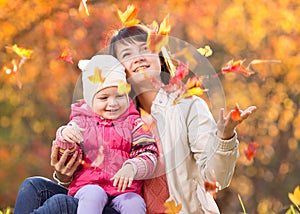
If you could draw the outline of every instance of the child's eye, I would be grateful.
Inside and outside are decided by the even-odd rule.
[[[116,97],[118,98],[122,98],[126,96],[123,94],[118,95]]]
[[[97,99],[102,100],[106,100],[108,98],[106,97],[97,97]]]

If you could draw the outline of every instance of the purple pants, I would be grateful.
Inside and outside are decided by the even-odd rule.
[[[93,213],[97,214],[102,213],[105,206],[108,203],[109,199],[104,189],[97,185],[86,185],[77,192],[74,197],[79,199],[77,212],[78,214],[89,213]],[[117,196],[112,199],[109,205],[111,207],[122,214],[146,214],[146,206],[143,198],[139,195],[130,191],[129,193],[124,193]]]

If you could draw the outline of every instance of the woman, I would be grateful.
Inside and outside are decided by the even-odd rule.
[[[153,116],[156,122],[159,138],[161,143],[160,147],[164,158],[164,164],[165,174],[151,180],[146,183],[144,189],[144,196],[146,200],[147,208],[147,213],[162,213],[165,209],[163,206],[164,201],[172,196],[176,202],[182,204],[182,213],[205,213],[209,212],[218,213],[218,209],[211,194],[207,193],[204,187],[205,182],[211,182],[218,181],[221,189],[228,186],[234,171],[235,163],[238,156],[238,143],[235,128],[240,122],[248,117],[256,108],[253,106],[241,112],[241,120],[235,121],[231,119],[232,110],[225,118],[222,108],[220,112],[220,118],[218,122],[218,128],[207,105],[204,100],[198,97],[194,97],[182,99],[174,105],[177,92],[167,92],[163,87],[158,89],[152,84],[153,78],[157,81],[162,81],[161,75],[163,71],[161,70],[163,62],[158,54],[152,53],[147,47],[148,29],[140,25],[122,28],[111,40],[110,52],[124,65],[127,75],[127,79],[135,91],[140,105],[143,109]],[[164,184],[159,188],[153,189],[151,184]],[[148,80],[152,78],[152,82]]]
[[[232,111],[224,118],[224,110],[220,109],[220,117],[218,123],[216,124],[204,100],[198,97],[187,98],[179,100],[176,105],[172,105],[177,93],[168,93],[162,88],[156,88],[146,76],[168,84],[168,78],[164,78],[166,70],[164,61],[161,61],[159,55],[151,53],[147,47],[147,29],[140,26],[123,27],[112,39],[110,49],[111,54],[121,61],[126,69],[128,81],[135,91],[137,102],[142,108],[153,116],[156,121],[157,131],[161,142],[160,146],[161,158],[156,177],[146,182],[144,190],[144,194],[148,213],[162,213],[166,210],[163,204],[171,195],[176,202],[182,204],[182,213],[219,213],[218,209],[212,196],[204,188],[204,183],[219,181],[221,189],[228,186],[234,171],[235,164],[238,154],[238,143],[235,127],[249,116],[257,108],[253,106],[241,112],[241,118],[238,122],[231,119]],[[65,164],[68,154],[68,150],[58,162],[57,155],[58,149],[54,147],[51,158],[51,164],[55,169],[58,182],[67,186],[74,172],[80,162],[80,157],[74,154],[69,162]],[[77,204],[76,200],[63,194],[53,195],[64,192],[60,190],[54,192],[39,210],[43,209],[50,212],[35,212],[39,213],[62,213],[62,208],[70,213],[76,212]],[[33,191],[35,196],[37,191],[35,185],[21,184],[25,189]],[[45,185],[46,181],[34,177],[35,181]],[[29,179],[26,183],[34,181]],[[18,195],[16,207],[18,207]],[[52,186],[49,188],[58,189]]]

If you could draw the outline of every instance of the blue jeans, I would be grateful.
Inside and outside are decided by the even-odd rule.
[[[48,179],[41,177],[32,177],[24,180],[20,187],[16,201],[14,210],[14,214],[27,214],[31,213],[36,214],[77,214],[78,199],[67,195],[67,189],[63,187]],[[109,207],[105,207],[103,214],[119,214],[115,210]]]

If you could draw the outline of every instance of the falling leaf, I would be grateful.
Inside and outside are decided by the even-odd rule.
[[[60,59],[71,64],[73,64],[72,56],[71,52],[69,48],[64,48],[61,53],[58,57]]]
[[[103,83],[105,80],[106,79],[102,77],[102,71],[97,67],[95,67],[94,72],[95,73],[87,78],[93,83]]]
[[[216,181],[213,183],[206,181],[205,180],[204,186],[206,191],[211,193],[216,200],[216,194],[221,188],[220,184]]]
[[[249,143],[247,147],[244,149],[244,153],[247,159],[249,160],[253,159],[256,155],[256,150],[259,145],[258,143],[252,142],[250,143]]]
[[[202,89],[203,85],[202,87],[203,83],[202,85],[203,78],[201,77],[195,76],[190,78],[189,78],[185,84],[185,86],[188,90],[189,89],[196,87],[201,87]]]
[[[249,76],[255,73],[256,72],[251,71],[244,66],[243,63],[246,61],[244,60],[239,60],[235,61],[231,60],[229,62],[228,61],[224,67],[222,67],[221,71],[223,74],[231,72],[235,72],[240,73],[246,76]]]
[[[169,23],[169,15],[167,15],[162,22],[157,32],[156,31],[157,28],[151,28],[153,29],[148,32],[147,43],[147,45],[150,51],[151,51],[154,53],[159,53],[162,49],[163,47],[167,46],[169,39],[168,35],[169,35],[171,27]],[[155,24],[156,22],[151,23],[155,26]],[[152,31],[153,30],[155,31]]]
[[[125,82],[121,80],[118,85],[118,93],[121,94],[128,94],[131,90],[131,85],[126,82]]]
[[[213,52],[211,48],[209,47],[211,46],[205,45],[204,48],[201,48],[197,49],[200,54],[207,57],[212,55]]]
[[[122,23],[125,27],[132,26],[133,26],[139,23],[140,22],[137,18],[136,20],[136,16],[138,12],[134,5],[128,5],[126,10],[127,11],[123,12],[119,10],[118,11],[118,16],[120,19]]]
[[[177,206],[173,198],[170,197],[170,198],[165,201],[164,206],[167,208],[165,212],[167,214],[176,214],[180,212],[182,208],[182,204],[180,202]]]
[[[174,54],[174,58],[184,57],[183,58],[188,62],[190,66],[192,65],[196,65],[197,63],[197,62],[192,53],[188,48],[184,48]]]
[[[298,186],[294,189],[294,193],[288,193],[288,196],[291,202],[297,206],[300,206],[300,187]]]
[[[11,67],[9,67],[6,65],[2,67],[2,70],[8,75],[13,75],[15,77],[18,88],[21,89],[22,87],[22,83],[19,78],[19,70],[23,63],[21,61],[26,60],[26,58],[22,58],[21,60],[18,64],[17,60],[13,59],[11,62]]]
[[[231,114],[231,119],[235,121],[240,121],[242,119],[241,114],[241,109],[240,111],[239,107],[237,103],[232,113]]]
[[[103,146],[100,146],[99,150],[98,151],[97,157],[96,158],[91,164],[92,167],[99,167],[102,163],[104,159]]]
[[[22,58],[27,58],[28,60],[31,56],[33,52],[32,50],[18,47],[16,44],[11,47],[9,46],[6,46],[6,48],[13,51],[19,56]]]
[[[77,10],[82,11],[84,10],[86,15],[89,16],[90,15],[87,5],[86,1],[87,3],[87,0],[81,0],[79,7],[79,9]]]
[[[146,131],[150,131],[148,130],[152,131],[154,128],[156,124],[155,121],[151,115],[152,114],[149,114],[144,110],[141,108],[140,109],[141,118],[144,123],[142,126],[143,130]]]
[[[159,35],[169,35],[171,30],[171,28],[169,20],[169,13],[163,20],[160,25],[158,32]]]

